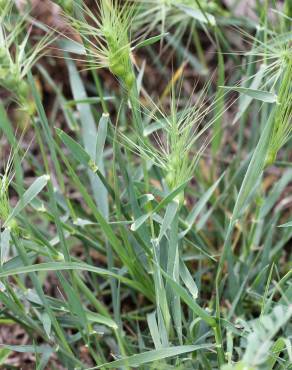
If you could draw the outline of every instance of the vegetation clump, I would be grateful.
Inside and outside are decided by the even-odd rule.
[[[52,31],[43,13],[42,1],[0,1],[0,317],[1,327],[0,368],[21,368],[26,361],[31,369],[88,369],[283,370],[291,367],[291,266],[289,256],[292,235],[291,206],[292,61],[291,0],[283,0],[281,8],[270,0],[249,2],[248,18],[235,3],[203,0],[120,0],[52,0],[45,3],[48,18],[58,13],[58,28]],[[6,332],[23,334],[8,338]]]

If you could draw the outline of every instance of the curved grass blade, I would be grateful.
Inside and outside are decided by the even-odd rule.
[[[0,273],[0,278],[21,274],[33,272],[48,271],[76,270],[87,271],[95,273],[99,275],[109,277],[113,277],[130,286],[135,289],[137,289],[143,292],[143,287],[137,282],[133,281],[118,274],[105,269],[89,265],[90,264],[75,262],[49,262],[47,263],[43,263],[26,266],[23,266],[9,270],[5,270],[5,266],[4,264],[3,269]]]
[[[210,344],[204,344],[200,345],[191,345],[171,347],[154,350],[138,354],[121,359],[114,361],[110,363],[106,363],[96,367],[91,368],[90,370],[102,368],[115,368],[115,369],[119,367],[124,366],[138,367],[144,364],[149,363],[160,360],[177,356],[191,352],[194,352],[200,350],[212,349],[214,346]]]

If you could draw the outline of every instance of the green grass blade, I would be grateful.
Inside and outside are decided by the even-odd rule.
[[[247,95],[248,97],[267,103],[274,103],[278,102],[277,94],[276,96],[275,94],[270,92],[257,89],[248,88],[242,87],[238,87],[234,86],[234,87],[225,86],[221,86],[222,89],[228,90],[235,91],[241,94]]]
[[[7,226],[11,220],[15,217],[17,217],[20,212],[38,195],[47,184],[50,178],[48,175],[43,175],[35,180],[33,183],[25,192],[21,197],[16,205],[12,211],[9,215],[3,226]]]
[[[144,364],[153,362],[168,358],[174,357],[191,352],[194,352],[200,350],[205,350],[212,349],[214,346],[207,344],[200,345],[190,345],[165,348],[150,351],[131,356],[118,360],[95,367],[90,369],[107,368],[115,368],[119,367],[124,366],[138,367]]]

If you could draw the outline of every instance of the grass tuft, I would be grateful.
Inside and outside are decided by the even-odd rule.
[[[20,14],[18,10],[19,2],[0,0],[0,321],[0,367],[4,369],[27,367],[39,369],[85,369],[282,370],[291,367],[291,278],[290,247],[292,238],[291,217],[291,146],[292,68],[291,1],[284,0],[282,8],[273,8],[272,2],[250,2],[247,15],[236,3],[198,0],[121,1],[115,0],[58,0],[46,2],[47,16],[43,13],[42,2],[35,1]],[[56,13],[60,27],[53,32],[47,24]]]

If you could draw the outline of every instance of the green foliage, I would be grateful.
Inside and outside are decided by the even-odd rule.
[[[19,327],[26,333],[22,342],[10,341],[3,335],[0,353],[0,366],[6,369],[21,356],[29,356],[31,369],[100,369],[269,370],[288,369],[291,363],[291,265],[288,254],[292,236],[290,210],[292,73],[290,4],[286,0],[282,10],[272,8],[270,2],[253,2],[251,19],[238,15],[237,9],[216,1],[187,0],[131,1],[105,0],[93,2],[54,0],[63,9],[61,22],[69,24],[57,30],[58,40],[52,46],[52,54],[45,54],[49,42],[55,40],[48,28],[31,17],[29,5],[21,15],[13,1],[0,2],[0,85],[4,88],[0,104],[0,304],[0,325],[5,329]],[[19,108],[26,109],[25,117],[19,113]],[[36,28],[47,34],[40,37]]]

